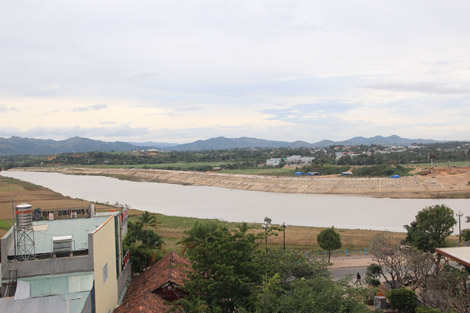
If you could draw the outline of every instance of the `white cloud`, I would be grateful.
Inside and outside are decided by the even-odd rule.
[[[392,2],[362,1],[263,1],[251,0],[149,1],[98,1],[60,2],[48,0],[36,4],[21,0],[3,3],[0,15],[0,103],[9,104],[0,106],[0,124],[4,130],[14,128],[19,134],[41,129],[44,136],[81,135],[85,132],[94,138],[102,136],[98,126],[128,125],[129,129],[145,129],[139,133],[107,132],[108,139],[123,140],[136,136],[155,141],[202,139],[220,135],[260,137],[283,140],[345,139],[356,135],[397,134],[406,137],[416,137],[428,132],[442,139],[469,139],[467,122],[461,117],[468,113],[470,74],[470,40],[469,1],[458,0],[449,5],[447,1],[396,1]]]

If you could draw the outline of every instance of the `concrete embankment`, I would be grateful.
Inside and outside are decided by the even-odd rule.
[[[55,172],[74,175],[100,175],[129,180],[139,181],[169,183],[186,185],[209,186],[236,189],[271,192],[316,194],[336,194],[363,195],[375,197],[400,198],[437,198],[441,197],[450,198],[467,197],[470,193],[470,186],[466,183],[468,177],[460,177],[456,180],[442,179],[437,176],[408,176],[397,179],[385,178],[362,178],[329,176],[325,177],[280,177],[230,174],[207,172],[179,171],[148,169],[95,168],[81,167],[66,167],[62,168],[45,167],[41,168],[24,168],[23,171],[32,171]]]

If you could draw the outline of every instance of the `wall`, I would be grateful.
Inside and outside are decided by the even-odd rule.
[[[116,273],[116,266],[115,233],[114,216],[110,216],[102,225],[91,234],[92,238],[92,250],[89,254],[93,254],[95,285],[95,302],[96,313],[107,313],[112,311],[116,307],[118,299],[118,287]],[[104,282],[103,272],[103,268],[107,264],[107,278]]]

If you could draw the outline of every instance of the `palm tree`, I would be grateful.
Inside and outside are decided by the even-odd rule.
[[[198,245],[200,241],[212,235],[217,232],[219,227],[213,223],[200,223],[196,221],[191,229],[184,231],[185,237],[179,240],[177,243],[182,245],[182,252],[184,253],[187,248],[193,248]]]
[[[137,218],[137,223],[141,225],[142,227],[142,229],[146,229],[149,227],[151,227],[157,230],[157,224],[158,224],[156,216],[151,214],[147,211],[143,211],[145,212]]]

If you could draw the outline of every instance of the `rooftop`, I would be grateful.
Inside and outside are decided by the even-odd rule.
[[[436,248],[436,252],[457,262],[467,267],[470,267],[470,247],[455,247],[453,248]]]
[[[82,273],[77,273],[58,275],[48,275],[25,278],[18,279],[15,297],[4,298],[0,298],[0,312],[26,312],[49,313],[60,312],[81,313],[92,288],[94,279],[93,272],[84,272]]]
[[[33,222],[35,249],[35,254],[52,253],[53,249],[52,239],[55,237],[72,236],[72,251],[88,250],[88,234],[93,232],[95,230],[108,219],[110,215],[87,218],[71,219],[53,220],[49,220]],[[14,245],[11,245],[8,253],[9,257],[15,255]],[[12,229],[4,236],[12,235]]]
[[[165,312],[169,307],[164,303],[168,302],[164,298],[167,294],[166,286],[172,286],[167,289],[176,295],[180,292],[174,287],[183,286],[184,281],[187,277],[187,270],[191,267],[189,261],[175,253],[171,252],[162,259],[150,267],[139,276],[133,279],[121,304],[113,313],[130,312]]]

